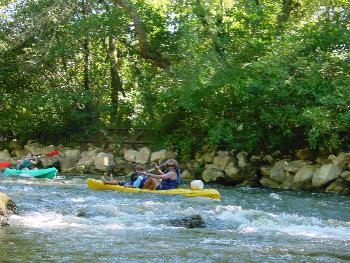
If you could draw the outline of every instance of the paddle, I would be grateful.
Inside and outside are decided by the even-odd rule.
[[[168,164],[165,162],[157,165],[159,168],[166,166]],[[147,173],[149,173],[155,170],[156,170],[157,167],[154,167],[152,168],[148,170],[147,169]]]
[[[54,150],[46,154],[45,155],[45,156],[50,157],[52,157],[60,154],[61,153],[57,150]]]
[[[35,155],[36,158],[45,157],[53,157],[61,154],[60,153],[58,150],[54,150],[46,154],[42,155]]]

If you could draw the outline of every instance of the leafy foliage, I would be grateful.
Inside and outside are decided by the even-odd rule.
[[[94,139],[100,131],[107,131],[112,127],[144,127],[149,129],[148,137],[154,141],[153,147],[173,147],[186,159],[205,144],[225,149],[247,150],[253,152],[280,150],[289,151],[304,147],[329,152],[347,149],[350,139],[348,132],[350,127],[349,62],[349,44],[350,5],[348,1],[336,0],[321,4],[315,0],[291,1],[228,1],[224,0],[158,1],[29,1],[7,1],[2,7],[4,11],[0,19],[0,87],[2,94],[0,98],[0,133],[7,138],[15,137],[24,140],[36,138],[54,142],[58,137],[62,141]],[[149,51],[170,60],[170,68],[166,70],[156,67],[142,56],[139,44],[141,40],[129,10],[115,2],[128,3],[138,13],[143,25]],[[117,59],[122,88],[118,94],[118,123],[112,123],[113,104],[111,82],[112,76],[108,54],[108,38],[117,39]],[[85,65],[88,69],[89,90],[84,89]],[[83,4],[87,5],[88,14],[82,14]],[[88,55],[83,41],[88,42]]]

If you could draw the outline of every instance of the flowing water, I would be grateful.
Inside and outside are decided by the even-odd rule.
[[[84,177],[69,177],[52,180],[22,178],[24,179],[0,177],[0,192],[6,192],[17,204],[19,214],[10,216],[10,227],[0,229],[0,262],[185,262],[348,262],[350,258],[350,197],[315,193],[270,190],[255,188],[237,188],[212,185],[222,193],[222,201],[217,201],[205,198],[197,198],[139,193],[122,193],[114,191],[95,191],[87,188]],[[205,228],[188,228],[168,225],[169,220],[180,219],[197,214],[201,216],[205,223]]]

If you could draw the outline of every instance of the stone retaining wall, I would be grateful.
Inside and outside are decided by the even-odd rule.
[[[194,159],[181,163],[182,178],[186,180],[200,179],[208,183],[212,182],[233,185],[249,186],[253,187],[262,186],[280,189],[298,189],[346,194],[350,194],[350,153],[340,153],[336,156],[331,155],[326,158],[316,158],[304,153],[308,151],[301,151],[292,156],[284,156],[278,151],[270,155],[250,155],[244,151],[219,151],[206,147],[195,154]],[[11,149],[0,151],[0,162],[10,160],[14,166],[16,161],[27,152],[43,155],[58,148],[62,155],[51,157],[42,156],[40,159],[43,167],[49,167],[58,162],[61,172],[75,174],[107,174],[126,175],[132,172],[136,163],[144,164],[148,170],[156,163],[161,163],[168,159],[177,159],[177,153],[166,149],[152,152],[149,148],[145,147],[138,149],[123,149],[116,153],[109,150],[98,148],[91,145],[74,149],[61,146],[44,146],[37,143],[29,143],[22,148],[17,145]]]

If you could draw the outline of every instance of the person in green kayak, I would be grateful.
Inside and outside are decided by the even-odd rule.
[[[178,167],[178,163],[177,161],[173,159],[168,159],[165,164],[167,168],[166,173],[162,172],[159,166],[156,166],[155,170],[158,174],[153,174],[149,173],[147,174],[149,177],[144,184],[143,188],[145,189],[154,190],[164,190],[175,189],[179,186],[180,182],[180,171]]]
[[[30,169],[28,170],[38,169],[34,166],[38,164],[38,160],[36,156],[31,153],[28,153],[25,157],[17,161],[16,168],[19,169],[23,170],[24,169]]]

